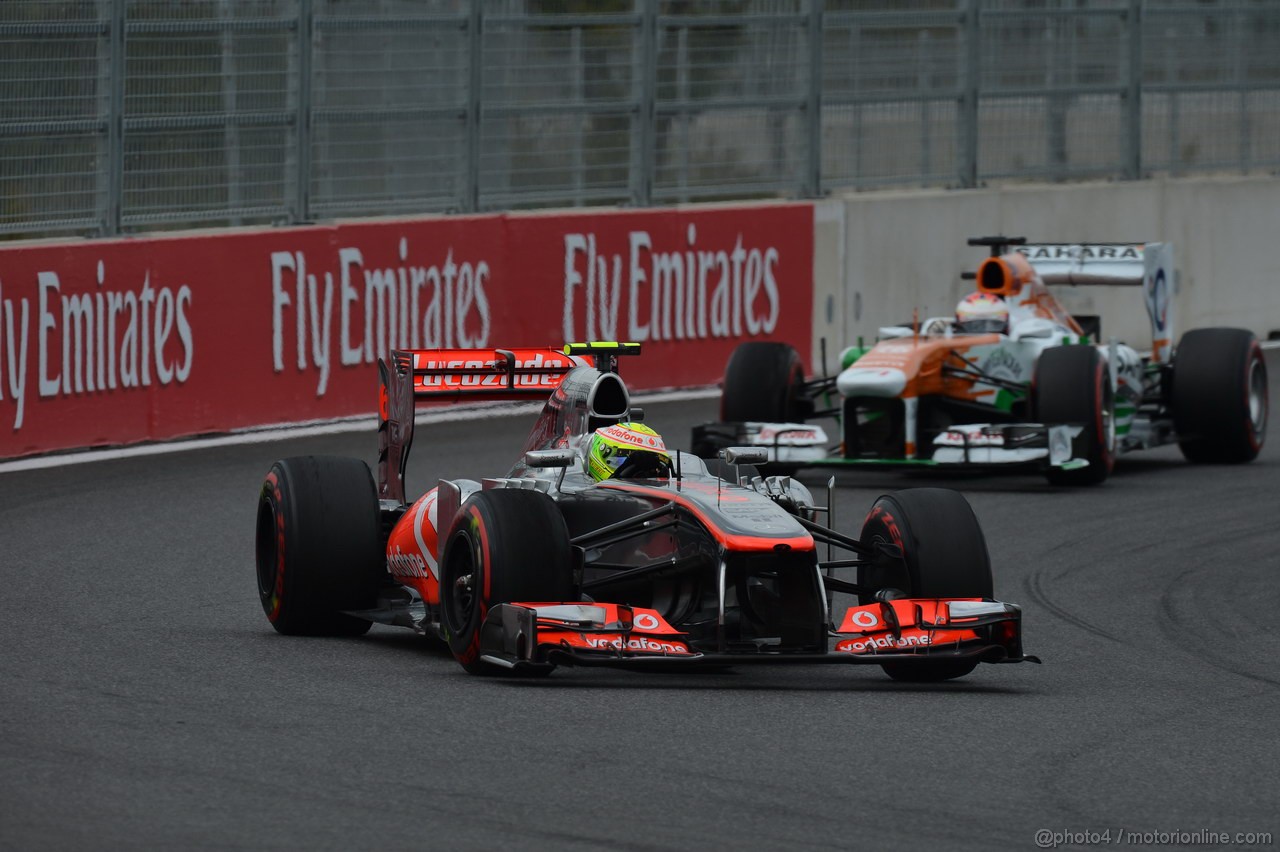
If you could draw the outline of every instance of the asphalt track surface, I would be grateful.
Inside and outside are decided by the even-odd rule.
[[[357,640],[285,638],[271,630],[256,600],[252,545],[255,499],[261,479],[275,457],[316,452],[374,458],[375,435],[354,433],[0,475],[0,849],[828,849],[833,848],[1034,849],[1036,831],[1270,832],[1279,839],[1280,744],[1280,474],[1280,429],[1255,464],[1193,468],[1172,447],[1125,459],[1102,488],[1060,492],[1032,476],[932,479],[892,473],[840,474],[837,525],[855,532],[870,501],[885,490],[940,483],[964,489],[986,529],[1000,597],[1025,606],[1026,645],[1045,665],[983,666],[965,680],[939,685],[898,685],[872,666],[747,667],[720,674],[653,674],[564,668],[542,681],[469,678],[436,644],[388,627]],[[431,476],[500,474],[508,465],[529,421],[507,418],[436,425],[418,435],[409,486],[426,486]],[[675,442],[715,407],[709,402],[651,405],[648,420]],[[1280,359],[1272,352],[1271,395],[1279,398]]]

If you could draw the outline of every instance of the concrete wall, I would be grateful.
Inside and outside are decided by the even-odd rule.
[[[827,366],[830,370],[837,368],[839,352],[846,344],[845,330],[848,326],[845,319],[848,309],[846,302],[852,289],[846,285],[846,204],[841,200],[819,201],[815,206],[814,225],[813,350],[809,364],[810,372],[815,374],[822,371],[821,349],[824,336],[828,347]]]
[[[1030,242],[1173,242],[1178,272],[1175,287],[1175,334],[1197,326],[1226,325],[1248,328],[1263,337],[1280,327],[1280,178],[1271,176],[1170,179],[1059,185],[1014,185],[974,190],[927,190],[854,194],[820,203],[815,212],[815,256],[814,365],[824,336],[832,353],[862,336],[871,341],[880,326],[904,322],[917,310],[920,317],[951,314],[955,304],[973,285],[960,279],[960,272],[974,269],[986,250],[965,245],[967,237],[996,234],[1027,237]],[[1103,337],[1115,336],[1142,349],[1150,345],[1150,326],[1137,288],[1055,288],[1060,301],[1074,313],[1102,315]],[[835,267],[844,271],[836,281],[822,278]],[[843,227],[843,240],[833,233]]]

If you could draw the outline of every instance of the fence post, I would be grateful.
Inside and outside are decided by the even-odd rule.
[[[806,197],[818,197],[822,195],[821,170],[822,146],[823,24],[823,0],[810,0],[808,19],[809,80],[806,100],[807,148],[807,159],[802,191]]]
[[[961,187],[971,188],[977,186],[978,164],[978,112],[980,77],[979,10],[980,0],[964,0],[962,23],[964,38],[964,58],[962,62],[962,89],[959,106],[958,151],[958,176]]]
[[[676,96],[681,106],[679,116],[679,136],[676,155],[678,159],[677,176],[678,200],[683,204],[689,201],[688,191],[690,164],[690,101],[691,89],[690,84],[688,43],[689,39],[689,28],[683,25],[677,32],[676,61]]]
[[[931,138],[932,134],[930,101],[926,98],[920,102],[920,119],[921,123],[920,144],[920,177],[922,182],[926,180],[932,169],[932,161]],[[921,92],[928,92],[931,87],[927,69],[927,58],[929,54],[929,30],[922,29],[917,33],[916,48],[917,88]]]
[[[656,54],[657,4],[646,0],[636,0],[636,8],[640,15],[637,52],[633,90],[635,97],[636,131],[631,134],[632,143],[630,179],[632,205],[643,207],[651,204],[654,176],[654,155],[655,143],[657,58]]]
[[[1143,78],[1143,65],[1141,0],[1129,0],[1125,18],[1128,29],[1128,49],[1129,57],[1127,86],[1125,95],[1126,145],[1124,160],[1124,178],[1131,180],[1140,180],[1142,169],[1142,111],[1141,94]]]
[[[480,208],[481,108],[481,89],[483,82],[483,0],[471,0],[469,8],[468,33],[469,58],[467,99],[464,137],[466,141],[466,170],[461,207],[464,212],[477,212]]]
[[[296,184],[294,188],[293,221],[297,223],[310,221],[310,195],[312,162],[311,151],[312,109],[314,12],[311,0],[298,0],[298,97],[295,120]]]
[[[573,194],[573,206],[582,206],[586,181],[585,177],[586,163],[585,153],[586,135],[584,131],[585,117],[585,56],[583,46],[582,27],[574,26],[570,32],[570,63],[571,71],[570,98],[577,112],[577,120],[574,124],[574,138],[571,150],[571,163]]]
[[[1067,43],[1072,29],[1062,17],[1047,17],[1044,22],[1042,55],[1045,61],[1045,88],[1047,171],[1046,177],[1050,180],[1059,181],[1066,179],[1069,169],[1067,146],[1067,112],[1072,97],[1061,90],[1077,81],[1073,78],[1074,59]],[[1063,8],[1061,1],[1057,8]]]
[[[125,0],[110,0],[110,20],[108,38],[109,88],[106,151],[105,159],[107,174],[103,214],[100,228],[102,235],[113,236],[121,233],[123,216],[124,130],[125,53],[126,47],[125,29],[126,23]]]
[[[223,127],[224,173],[226,181],[228,206],[233,214],[237,213],[244,208],[241,161],[240,157],[242,147],[238,116],[238,96],[235,54],[235,41],[230,24],[236,19],[231,0],[219,0],[218,9],[220,28],[220,62],[219,77],[221,82],[223,111],[226,117]],[[230,224],[237,226],[243,224],[242,218],[236,214],[230,218]]]
[[[1238,87],[1239,113],[1239,147],[1240,169],[1242,173],[1249,173],[1251,162],[1251,138],[1252,124],[1249,111],[1249,90],[1246,61],[1249,55],[1246,43],[1250,37],[1247,25],[1245,5],[1238,0],[1236,6],[1225,10],[1230,17],[1229,41],[1234,45],[1232,52],[1232,83]]]

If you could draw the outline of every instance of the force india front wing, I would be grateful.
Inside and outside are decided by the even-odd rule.
[[[694,442],[756,447],[767,451],[769,463],[817,467],[870,465],[889,466],[936,466],[982,468],[1025,467],[1055,467],[1068,470],[1086,467],[1088,460],[1072,457],[1073,438],[1080,433],[1080,426],[1031,423],[1009,424],[976,423],[955,425],[937,435],[933,442],[932,455],[916,458],[869,457],[853,458],[829,454],[825,430],[814,424],[746,422],[705,424],[694,428]]]
[[[699,649],[655,610],[607,603],[506,603],[491,608],[482,627],[481,650],[483,660],[507,669],[536,670],[558,665],[602,666],[628,668],[765,663],[880,663],[972,659],[989,663],[1041,662],[1037,657],[1023,654],[1021,635],[1021,611],[1018,606],[989,599],[914,599],[893,599],[848,609],[830,636],[836,641],[828,653],[771,652],[768,647]]]

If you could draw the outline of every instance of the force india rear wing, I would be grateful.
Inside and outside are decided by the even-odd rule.
[[[1045,284],[1081,286],[1141,286],[1152,329],[1152,360],[1160,363],[1167,362],[1171,354],[1174,320],[1172,302],[1172,291],[1174,284],[1173,247],[1171,243],[1153,243],[1141,244],[1107,243],[1073,244],[1040,243],[1015,246],[1016,250],[1025,256]]]
[[[378,498],[405,502],[404,474],[413,438],[415,409],[417,400],[468,401],[509,401],[548,398],[572,369],[579,366],[594,366],[602,371],[616,372],[618,355],[638,354],[640,346],[633,343],[595,342],[567,344],[564,348],[393,350],[390,359],[379,359],[379,413]]]

